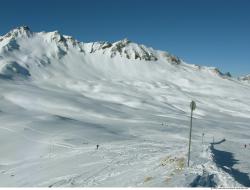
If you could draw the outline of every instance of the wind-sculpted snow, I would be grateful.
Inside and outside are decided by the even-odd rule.
[[[33,32],[27,27],[20,27],[0,37],[0,150],[0,186],[43,186],[47,187],[66,186],[96,186],[100,187],[109,186],[166,186],[170,187],[181,186],[206,186],[210,184],[219,187],[241,187],[240,182],[223,170],[215,163],[209,146],[211,142],[226,138],[220,150],[232,153],[235,159],[239,160],[234,169],[248,175],[250,167],[249,156],[250,146],[244,147],[245,144],[249,145],[250,133],[250,89],[249,85],[222,73],[218,69],[187,64],[181,59],[166,52],[152,49],[125,39],[114,43],[106,42],[83,43],[58,32]],[[191,157],[191,168],[186,166],[190,110],[189,105],[191,100],[195,100],[198,108],[194,111],[192,148]],[[202,133],[205,133],[203,146],[201,140]]]

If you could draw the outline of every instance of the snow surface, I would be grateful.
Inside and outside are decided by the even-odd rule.
[[[57,32],[32,33],[28,27],[18,27],[0,38],[0,161],[0,186],[28,187],[83,186],[96,186],[101,187],[110,186],[123,187],[152,186],[175,187],[200,186],[235,187],[249,186],[250,154],[250,85],[224,75],[215,68],[204,67],[188,64],[173,55],[137,44],[126,39],[113,43],[105,42],[83,43]],[[191,155],[191,166],[187,168],[187,156],[190,112],[189,103],[196,100],[197,108],[194,112]],[[202,145],[202,133],[205,133],[204,142]],[[234,173],[244,177],[235,177]],[[220,158],[225,155],[225,162]],[[244,144],[249,145],[245,149]],[[98,143],[100,148],[96,149]]]
[[[246,83],[246,84],[250,84],[250,74],[248,75],[239,77],[238,80],[239,80]]]

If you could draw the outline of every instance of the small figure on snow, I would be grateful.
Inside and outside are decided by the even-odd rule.
[[[247,146],[245,143],[244,147],[246,148]]]
[[[99,144],[97,144],[96,147],[97,151],[99,148]]]

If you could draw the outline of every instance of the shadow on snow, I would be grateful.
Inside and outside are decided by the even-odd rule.
[[[234,165],[238,163],[239,160],[237,160],[234,158],[234,154],[230,152],[218,150],[214,148],[214,145],[217,145],[227,141],[224,139],[218,142],[212,143],[211,144],[211,150],[213,154],[213,159],[217,166],[221,168],[224,171],[231,175],[236,181],[244,186],[249,187],[250,187],[250,179],[248,175],[248,173],[241,172],[238,170],[233,168]]]
[[[204,170],[202,175],[198,175],[193,181],[190,185],[190,187],[216,187],[217,185],[216,180],[216,176],[213,174],[210,175],[210,174],[205,171]]]

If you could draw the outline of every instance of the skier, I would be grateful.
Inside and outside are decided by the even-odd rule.
[[[247,146],[245,143],[244,147],[246,148]]]
[[[99,144],[97,144],[96,147],[97,151],[99,147]]]

